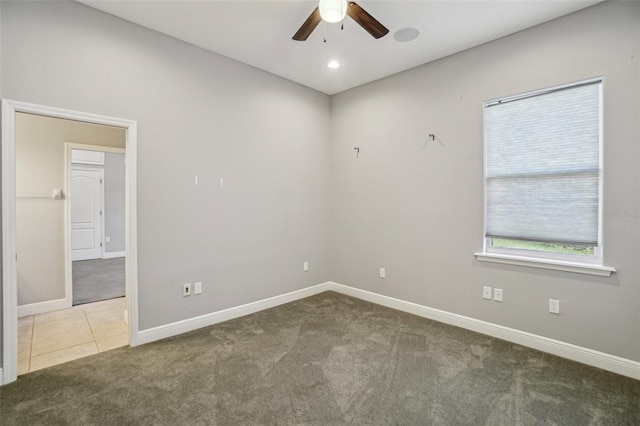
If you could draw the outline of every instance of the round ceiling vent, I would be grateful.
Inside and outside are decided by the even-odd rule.
[[[396,41],[401,42],[408,42],[413,40],[417,38],[420,33],[418,29],[414,28],[404,28],[395,32],[393,37]]]

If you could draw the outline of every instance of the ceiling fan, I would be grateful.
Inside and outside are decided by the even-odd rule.
[[[342,21],[347,14],[364,29],[376,39],[383,37],[390,31],[355,2],[348,2],[345,0],[320,0],[318,5],[302,25],[292,38],[297,41],[305,41],[322,20],[329,23],[336,23]]]

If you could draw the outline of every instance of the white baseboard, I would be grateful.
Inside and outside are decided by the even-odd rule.
[[[18,317],[21,317],[55,311],[70,308],[72,305],[71,301],[69,301],[65,298],[59,299],[18,306]]]
[[[619,374],[640,380],[640,362],[635,361],[519,330],[425,306],[332,282],[328,282],[281,295],[161,326],[139,331],[137,335],[137,344],[144,344],[243,316],[330,290],[384,306],[501,339]]]
[[[137,335],[137,344],[143,344],[184,333],[201,328],[247,315],[317,294],[327,291],[329,283],[323,283],[314,286],[284,294],[257,301],[188,319],[161,326],[139,331]]]
[[[360,299],[444,323],[456,326],[535,349],[632,378],[640,380],[640,362],[635,361],[557,340],[480,320],[428,307],[332,282],[328,282],[326,288],[330,290]]]
[[[5,384],[4,382],[4,378],[3,371],[2,367],[0,367],[0,386],[4,385]]]
[[[102,258],[105,259],[116,258],[120,257],[124,257],[126,256],[126,252],[125,251],[122,251],[118,252],[105,252]]]

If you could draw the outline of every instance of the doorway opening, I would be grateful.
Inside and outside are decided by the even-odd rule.
[[[137,307],[136,196],[136,122],[12,101],[2,100],[2,153],[3,333],[3,366],[0,383],[9,383],[25,372],[24,350],[27,343],[35,345],[37,334],[52,336],[56,334],[71,336],[70,346],[61,348],[51,339],[37,344],[36,356],[40,356],[40,366],[53,365],[60,362],[51,362],[58,354],[62,363],[73,358],[73,353],[84,355],[125,344],[136,345],[138,328]],[[59,184],[59,170],[52,171],[33,163],[27,173],[21,173],[17,162],[38,154],[16,145],[16,131],[24,116],[122,132],[123,140],[120,146],[111,146],[94,138],[66,138],[61,147],[53,143],[44,145],[51,155],[64,157],[64,162],[53,161],[55,168],[63,165],[64,184]],[[90,290],[95,294],[77,298],[82,292],[73,288],[73,270],[82,275],[82,268],[73,268],[74,257],[80,262],[94,260],[112,260],[122,265],[106,274],[124,281],[124,298],[121,289],[111,293],[106,288]],[[107,213],[106,196],[107,164],[102,165],[72,160],[74,149],[91,153],[102,152],[101,156],[121,161],[117,168],[125,190],[114,195],[122,202]],[[110,233],[110,244],[106,244],[105,227],[109,226],[104,214],[113,212],[111,224],[116,216],[123,218]],[[72,333],[62,332],[62,319],[69,319],[80,328]],[[73,206],[74,198],[82,199],[83,191],[93,200]],[[65,225],[59,229],[50,223],[51,218],[58,218]],[[20,324],[20,331],[31,329],[31,338],[27,339],[17,330]],[[84,184],[97,177],[103,187]],[[29,362],[33,362],[35,346],[31,346]],[[44,280],[36,272],[50,271]],[[92,219],[88,225],[82,221],[88,217]],[[114,314],[118,315],[116,320],[107,319]],[[38,368],[37,362],[27,372]],[[119,327],[116,331],[113,325],[119,322]]]
[[[125,238],[126,234],[125,205],[125,149],[110,148],[66,143],[68,175],[68,192],[70,207],[69,226],[72,268],[72,283],[71,290],[73,306],[125,297],[126,293],[125,278]]]

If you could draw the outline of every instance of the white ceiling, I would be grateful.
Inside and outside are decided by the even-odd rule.
[[[397,73],[565,15],[603,1],[599,0],[492,0],[390,1],[362,0],[356,2],[390,30],[389,34],[377,41],[348,17],[344,20],[344,30],[340,30],[340,24],[326,24],[327,43],[323,42],[325,24],[321,23],[306,41],[300,42],[290,39],[317,5],[317,1],[287,0],[283,1],[209,0],[132,0],[126,1],[80,0],[85,4],[119,17],[280,76],[330,95]],[[412,26],[420,31],[419,38],[409,42],[397,42],[392,35],[397,31]],[[339,69],[328,69],[327,64],[332,58],[342,63]]]

